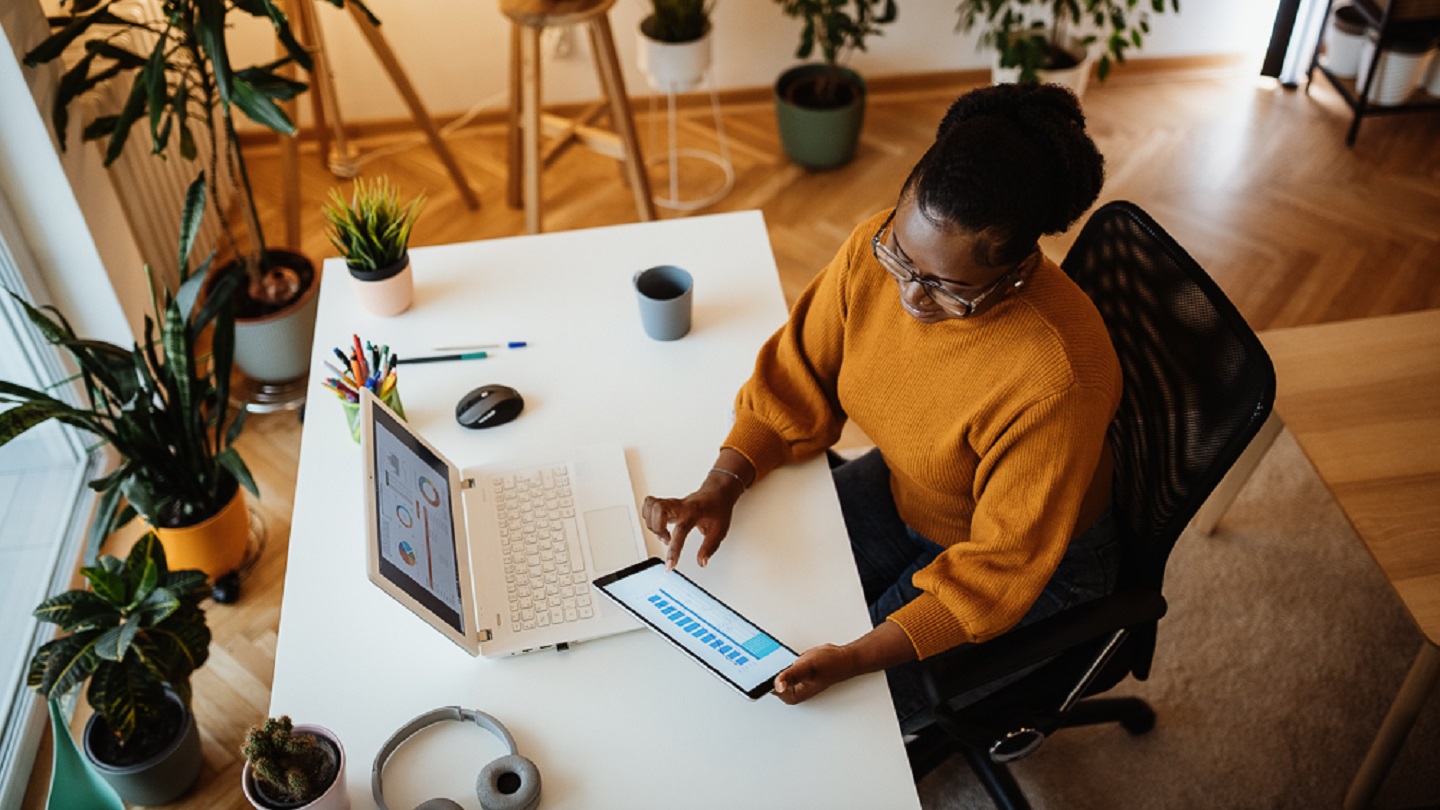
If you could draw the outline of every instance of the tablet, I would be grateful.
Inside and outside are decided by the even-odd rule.
[[[676,570],[666,572],[662,559],[650,558],[618,571],[601,577],[593,582],[597,589],[732,687],[753,701],[772,690],[774,677],[797,659],[798,655]]]

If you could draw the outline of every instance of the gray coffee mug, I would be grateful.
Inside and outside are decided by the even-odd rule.
[[[688,333],[691,323],[693,281],[690,273],[677,266],[663,265],[650,268],[636,273],[633,279],[639,303],[642,324],[647,335],[655,340],[668,341],[679,339]]]

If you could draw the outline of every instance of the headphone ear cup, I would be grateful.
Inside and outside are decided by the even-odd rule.
[[[476,779],[476,793],[482,808],[486,810],[531,810],[538,804],[541,786],[539,770],[531,760],[518,754],[512,754],[493,760],[483,767]]]
[[[426,801],[419,805],[415,810],[464,810],[463,807],[453,800],[446,798],[435,798]]]

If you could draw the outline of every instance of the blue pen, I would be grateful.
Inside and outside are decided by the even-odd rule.
[[[528,345],[526,341],[509,341],[511,342],[457,346],[436,347],[436,351],[463,351],[483,349],[517,348],[521,348]]]

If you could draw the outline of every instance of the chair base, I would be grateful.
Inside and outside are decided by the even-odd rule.
[[[1017,782],[1005,764],[995,762],[990,758],[989,743],[998,736],[993,731],[978,728],[968,729],[967,739],[958,739],[936,724],[922,729],[906,747],[913,778],[917,783],[956,752],[962,754],[998,810],[1027,810],[1030,806]],[[1133,697],[1088,698],[1077,703],[1065,714],[1051,718],[1052,729],[1116,723],[1133,735],[1145,734],[1153,728],[1157,719],[1154,710],[1144,700]]]

